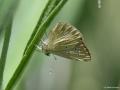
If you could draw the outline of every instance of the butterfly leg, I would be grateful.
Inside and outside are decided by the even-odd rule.
[[[55,60],[57,60],[56,56],[52,54]]]
[[[42,51],[42,44],[45,44],[44,39],[45,38],[47,38],[48,37],[46,31],[45,33],[45,37],[42,38],[39,44],[40,45],[35,45],[37,51]]]
[[[42,51],[42,47],[38,45],[35,45],[36,49],[36,51]]]

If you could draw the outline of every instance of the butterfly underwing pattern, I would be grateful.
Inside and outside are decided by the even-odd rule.
[[[53,54],[69,59],[73,60],[84,61],[89,61],[91,60],[91,56],[89,51],[85,44],[83,37],[79,30],[77,29],[73,26],[67,23],[62,22],[58,22],[60,23],[57,23],[53,29],[53,30],[50,31],[48,35],[48,37],[44,42],[43,40],[42,48],[42,52],[46,54],[46,55]]]

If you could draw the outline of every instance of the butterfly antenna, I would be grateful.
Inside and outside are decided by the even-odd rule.
[[[48,38],[47,32],[45,30],[45,32],[42,38],[43,38],[44,41],[47,37]]]
[[[55,60],[57,60],[56,56],[52,54]]]
[[[45,37],[48,38],[48,34],[46,30],[45,33]]]
[[[49,37],[48,36],[46,32],[45,33],[45,34],[43,38],[42,38],[40,42],[41,44],[45,44],[45,40],[44,42],[45,38]]]

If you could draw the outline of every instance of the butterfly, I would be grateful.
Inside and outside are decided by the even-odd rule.
[[[82,35],[78,29],[77,29],[73,26],[67,23],[62,22],[58,22],[60,23],[57,23],[53,29],[53,30],[50,31],[48,35],[48,38],[42,42],[42,52],[49,56],[51,54],[57,55],[68,59],[82,61],[89,61],[91,60],[91,56],[89,51],[84,42],[84,39]]]

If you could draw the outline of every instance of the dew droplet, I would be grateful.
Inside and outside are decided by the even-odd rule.
[[[98,8],[101,8],[101,0],[98,0]]]
[[[53,73],[53,71],[49,71],[49,75],[52,75]]]

